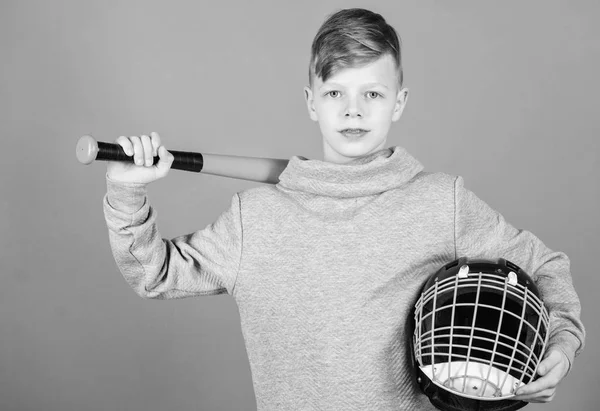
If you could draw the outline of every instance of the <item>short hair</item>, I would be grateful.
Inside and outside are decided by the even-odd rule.
[[[401,52],[401,40],[394,28],[386,22],[381,15],[362,8],[352,8],[338,11],[330,15],[322,25],[314,38],[311,48],[311,57],[309,67],[309,79],[310,87],[313,87],[313,75],[319,76],[324,82],[341,69],[349,67],[359,67],[373,62],[386,54],[390,54],[396,63],[398,83],[402,87],[403,79]]]

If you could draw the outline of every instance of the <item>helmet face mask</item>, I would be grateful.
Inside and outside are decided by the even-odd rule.
[[[541,362],[548,336],[549,318],[536,286],[529,276],[514,264],[504,259],[490,260],[477,260],[462,258],[445,265],[427,281],[414,308],[413,359],[421,388],[435,405],[451,410],[511,410],[520,408],[527,403],[511,400],[517,388],[534,380],[537,366]]]

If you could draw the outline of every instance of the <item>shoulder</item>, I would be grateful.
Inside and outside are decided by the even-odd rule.
[[[259,186],[244,190],[237,193],[241,201],[245,203],[263,202],[275,199],[280,196],[280,192],[277,190],[276,185],[266,184]]]
[[[453,185],[456,180],[460,176],[450,174],[443,172],[421,171],[415,177],[415,179],[423,182],[428,184],[441,185],[445,185],[449,184]]]
[[[237,193],[240,200],[240,206],[245,214],[250,215],[267,213],[271,210],[281,208],[282,204],[286,202],[286,198],[278,188],[276,185],[267,184],[241,191]]]
[[[458,180],[462,181],[462,177],[442,172],[421,171],[412,179],[411,183],[415,188],[419,188],[428,191],[441,192],[439,193],[448,192],[454,192]]]

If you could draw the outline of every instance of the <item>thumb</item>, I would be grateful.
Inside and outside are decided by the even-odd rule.
[[[162,177],[166,176],[174,160],[174,156],[166,150],[165,146],[161,145],[158,150],[159,160],[157,164],[156,163],[157,170]]]
[[[551,350],[538,367],[537,372],[540,376],[544,376],[555,366],[560,362],[561,358],[561,353],[556,350]]]

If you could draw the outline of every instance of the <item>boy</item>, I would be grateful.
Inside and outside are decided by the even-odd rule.
[[[310,117],[319,124],[323,140],[323,161],[292,157],[276,186],[263,186],[234,194],[229,208],[216,221],[200,231],[170,240],[161,239],[156,224],[156,214],[147,199],[146,184],[167,175],[173,158],[156,134],[117,138],[126,153],[134,156],[138,165],[109,162],[104,210],[115,260],[128,283],[141,297],[163,299],[229,293],[238,305],[259,410],[327,409],[332,410],[434,410],[417,386],[409,364],[404,326],[421,285],[436,269],[460,256],[475,258],[504,257],[520,266],[535,279],[551,315],[550,338],[547,353],[539,368],[540,379],[519,390],[517,400],[551,401],[558,383],[568,372],[575,356],[583,349],[584,329],[579,318],[580,304],[572,285],[567,255],[549,250],[533,233],[513,228],[499,214],[465,188],[461,177],[423,171],[423,166],[401,147],[385,148],[389,126],[400,118],[408,97],[408,89],[403,88],[400,43],[396,32],[380,15],[360,8],[338,11],[325,21],[313,41],[306,100]],[[150,158],[158,152],[161,161],[154,167]]]

